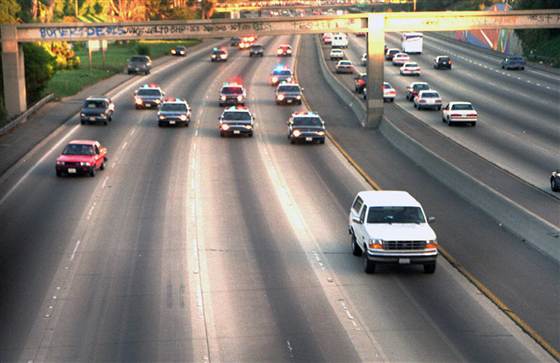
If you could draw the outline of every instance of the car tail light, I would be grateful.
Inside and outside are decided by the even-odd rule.
[[[461,114],[452,114],[449,116],[454,117],[461,117]]]
[[[472,114],[467,114],[468,117],[477,117],[477,113],[470,113]]]
[[[436,99],[435,102],[436,103],[440,103],[443,102],[439,99]]]
[[[242,101],[243,97],[244,96],[240,95],[238,97],[237,95],[237,100],[240,101]]]
[[[421,100],[420,98],[419,103],[426,103],[426,100],[422,99]]]

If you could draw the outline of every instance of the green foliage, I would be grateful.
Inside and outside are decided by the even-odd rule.
[[[76,56],[75,52],[70,46],[68,42],[59,41],[55,42],[44,42],[40,44],[48,51],[50,55],[54,57],[55,61],[55,66],[57,70],[62,69],[75,68],[79,66],[80,62],[80,58]]]
[[[55,59],[42,45],[34,43],[26,43],[23,47],[24,51],[25,71],[25,77],[27,93],[27,103],[32,104],[41,98],[43,91],[47,85],[47,82],[51,79],[55,72]]]
[[[141,43],[136,46],[136,48],[137,54],[150,56],[151,55],[151,51],[150,47],[146,44]]]
[[[17,23],[17,15],[21,8],[16,0],[0,0],[0,23]]]
[[[560,66],[560,29],[516,29],[515,31],[521,41],[525,55],[534,60],[542,60],[556,66]],[[517,0],[514,4],[514,9],[519,10],[552,9],[559,7],[558,0]]]

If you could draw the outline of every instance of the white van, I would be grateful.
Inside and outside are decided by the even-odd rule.
[[[434,218],[426,219],[424,212],[419,202],[406,191],[363,191],[358,193],[353,202],[349,215],[349,230],[353,255],[362,256],[364,272],[369,273],[374,273],[378,264],[419,264],[423,265],[425,273],[434,273],[436,268],[436,261],[438,254],[438,246],[435,233],[428,223],[433,222]]]
[[[407,33],[403,33],[401,37],[401,48],[403,52],[410,54],[414,53],[421,54],[423,50],[423,34],[416,32],[409,32]]]
[[[334,48],[348,48],[348,40],[346,34],[340,33],[336,33],[332,35],[331,47]]]

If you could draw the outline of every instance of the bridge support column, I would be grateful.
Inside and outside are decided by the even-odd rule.
[[[368,57],[367,68],[367,116],[364,126],[372,128],[378,128],[382,120],[384,107],[383,100],[384,64],[384,23],[385,19],[383,14],[368,14],[368,21],[367,48],[367,59]]]
[[[3,76],[4,98],[7,113],[10,118],[23,112],[27,109],[26,96],[24,58],[23,47],[17,40],[17,32],[16,25],[8,24],[2,24],[0,27],[2,39],[2,70]]]

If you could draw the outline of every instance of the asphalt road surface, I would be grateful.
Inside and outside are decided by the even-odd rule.
[[[293,64],[295,59],[275,57],[276,45],[309,41],[293,36],[259,39],[266,48],[265,58],[249,58],[247,53],[233,50],[228,63],[212,64],[207,53],[191,55],[177,65],[154,71],[145,81],[160,83],[169,96],[185,97],[194,109],[190,128],[158,128],[154,110],[134,110],[131,86],[113,97],[117,108],[110,126],[75,126],[63,140],[59,137],[46,143],[33,168],[0,186],[1,253],[0,361],[325,361],[342,362],[365,361],[548,361],[550,357],[441,258],[435,275],[424,275],[418,267],[388,268],[373,276],[362,273],[360,260],[351,255],[346,223],[349,204],[357,191],[369,188],[329,142],[324,145],[289,145],[286,122],[291,112],[305,107],[275,106],[268,73],[279,63]],[[375,140],[379,158],[393,163],[379,170],[380,181],[388,187],[415,189],[414,179],[431,185],[420,198],[429,214],[445,215],[444,202],[448,201],[481,224],[475,234],[490,238],[495,228],[466,203],[452,197],[445,187],[438,198],[431,188],[439,185],[382,140]],[[222,81],[240,80],[248,87],[248,106],[258,119],[254,138],[219,138],[216,121],[222,110],[216,100]],[[93,178],[55,178],[54,159],[69,139],[96,139],[109,148],[110,166]],[[329,123],[342,111],[329,90],[305,87],[312,103]],[[435,228],[443,242],[461,221],[442,219]],[[551,276],[556,265],[537,266],[529,250],[529,271]],[[397,169],[407,170],[409,180],[392,184]],[[316,62],[302,49],[302,62]],[[361,134],[349,116],[349,130]],[[474,251],[478,259],[492,251]],[[549,291],[549,304],[559,296]],[[512,237],[499,232],[500,239]],[[544,292],[533,300],[540,302]]]

